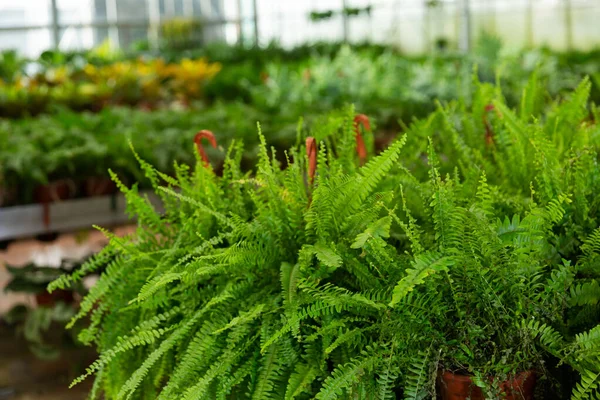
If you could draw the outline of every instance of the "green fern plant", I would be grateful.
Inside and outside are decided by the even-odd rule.
[[[240,172],[241,145],[234,144],[228,152],[222,177],[198,163],[193,173],[185,166],[175,166],[176,178],[160,173],[140,159],[140,165],[164,202],[164,212],[159,212],[134,188],[127,188],[114,176],[128,201],[129,212],[138,215],[139,228],[134,236],[123,238],[110,236],[110,245],[83,268],[82,272],[105,268],[100,280],[81,304],[81,310],[72,323],[88,314],[92,324],[81,336],[98,347],[100,356],[74,384],[96,373],[93,397],[102,392],[108,398],[275,398],[301,398],[312,394],[324,399],[348,390],[367,390],[365,386],[345,387],[353,383],[341,371],[347,368],[360,376],[375,363],[376,351],[356,359],[354,352],[366,335],[346,328],[361,319],[366,323],[384,314],[386,307],[380,291],[368,291],[373,284],[382,289],[370,257],[361,262],[360,254],[371,239],[386,237],[391,220],[384,205],[392,199],[390,192],[378,193],[377,188],[398,160],[402,139],[360,169],[355,147],[352,109],[331,116],[331,133],[336,133],[335,142],[321,142],[317,175],[312,185],[307,178],[303,148],[294,148],[287,154],[288,166],[282,170],[274,154],[269,154],[263,137],[255,175]],[[352,263],[349,286],[334,284],[336,271],[345,262]],[[333,315],[347,309],[362,309],[363,316],[329,324]],[[81,278],[81,274],[56,280],[49,289],[65,287]],[[354,238],[363,233],[362,242]]]
[[[110,245],[72,276],[58,279],[49,288],[62,288],[77,282],[85,273],[104,269],[100,280],[83,301],[72,323],[87,316],[89,325],[80,338],[98,348],[100,356],[74,384],[96,373],[92,398],[123,399],[240,399],[426,398],[434,396],[437,371],[447,369],[473,375],[477,384],[494,394],[500,381],[517,372],[535,368],[543,375],[546,356],[571,365],[582,377],[572,394],[577,399],[595,393],[595,377],[599,370],[597,257],[600,250],[595,214],[598,202],[593,195],[598,179],[595,129],[581,124],[573,136],[568,127],[586,113],[586,82],[568,100],[542,111],[538,101],[541,91],[532,80],[519,114],[505,105],[498,87],[477,83],[471,106],[461,102],[441,107],[431,117],[417,122],[385,151],[373,158],[373,137],[366,131],[364,141],[372,158],[364,165],[356,150],[354,112],[351,107],[322,118],[312,131],[317,149],[296,146],[278,157],[259,132],[260,150],[255,171],[243,173],[240,165],[244,147],[235,141],[227,152],[221,176],[197,158],[196,168],[176,164],[174,176],[159,172],[138,157],[141,168],[163,202],[164,210],[157,210],[136,189],[117,182],[128,200],[128,211],[138,216],[139,228],[133,236],[120,238],[109,235]],[[304,143],[304,132],[299,130],[297,143]]]

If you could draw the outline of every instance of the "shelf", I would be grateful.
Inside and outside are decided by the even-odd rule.
[[[106,226],[112,226],[126,223],[132,221],[125,213],[126,202],[122,193],[112,196],[100,196],[96,197],[63,201],[49,204],[49,225],[45,225],[43,220],[44,206],[39,204],[0,208],[0,241],[34,236],[40,234],[64,232],[85,228],[89,228],[93,225]],[[146,195],[155,206],[160,206],[160,201],[153,193],[147,192]]]

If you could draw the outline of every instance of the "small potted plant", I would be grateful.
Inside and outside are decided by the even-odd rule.
[[[309,15],[310,20],[313,22],[318,22],[328,20],[332,18],[334,14],[335,13],[331,10],[326,10],[328,11],[312,11]]]
[[[420,189],[428,201],[424,204],[426,228],[405,227],[405,232],[412,242],[429,243],[424,247],[418,247],[412,266],[396,286],[390,305],[396,309],[406,303],[427,304],[432,309],[421,316],[428,323],[416,322],[415,330],[421,329],[425,336],[417,339],[413,347],[420,349],[429,348],[425,354],[416,352],[406,356],[422,359],[427,383],[420,382],[418,387],[409,379],[405,390],[438,392],[444,400],[497,398],[518,399],[533,399],[537,375],[546,373],[545,360],[554,356],[578,369],[581,361],[568,353],[584,346],[578,339],[569,344],[554,328],[564,331],[565,307],[574,287],[575,268],[567,261],[557,264],[552,263],[553,226],[562,218],[562,207],[569,199],[560,196],[552,202],[552,208],[534,207],[525,214],[496,218],[490,189],[483,174],[476,194],[465,196],[460,182],[449,177],[442,178],[436,168],[436,155],[430,150],[429,158],[433,165],[429,187]],[[429,231],[431,236],[422,237],[415,233]]]
[[[14,292],[25,293],[34,295],[38,306],[53,306],[59,302],[70,304],[74,302],[74,295],[75,289],[67,290],[60,290],[50,293],[46,289],[48,284],[66,272],[73,271],[72,267],[66,264],[59,268],[49,267],[40,267],[32,264],[21,267],[14,267],[8,266],[7,269],[13,277],[4,290],[8,292]]]
[[[5,292],[9,292],[33,295],[36,301],[36,306],[20,304],[13,307],[3,318],[8,324],[14,326],[17,332],[23,334],[29,345],[30,350],[40,359],[51,360],[57,359],[60,355],[60,350],[64,348],[65,340],[74,343],[77,332],[68,332],[64,330],[64,324],[75,315],[76,307],[76,293],[84,294],[83,285],[77,285],[67,290],[59,290],[49,293],[46,289],[47,284],[66,272],[72,271],[78,266],[65,263],[60,268],[48,267],[41,267],[31,264],[21,267],[7,267],[12,278],[4,289]]]

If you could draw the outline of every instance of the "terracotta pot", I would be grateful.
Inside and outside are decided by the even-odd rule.
[[[474,384],[470,376],[456,374],[446,371],[439,375],[438,382],[440,395],[442,400],[463,400],[467,399],[476,400],[484,400],[485,397],[481,389]],[[512,378],[503,382],[500,384],[501,390],[505,395],[504,399],[509,400],[532,400],[534,392],[536,377],[534,371],[526,371],[518,374]]]
[[[39,185],[35,188],[34,195],[34,200],[38,203],[49,203],[68,199],[73,197],[75,191],[74,186],[70,181],[64,180],[58,180],[45,185]]]
[[[85,184],[85,192],[86,196],[90,197],[107,195],[114,194],[117,190],[116,184],[110,179],[105,177],[91,177],[86,179]]]
[[[51,306],[55,305],[55,304],[60,301],[70,305],[74,300],[73,292],[60,289],[51,293],[44,291],[35,295],[37,306]]]
[[[53,202],[64,200],[71,198],[75,195],[75,186],[71,180],[58,180],[45,185],[38,185],[34,191],[34,199],[37,203],[41,203],[43,206],[43,222],[45,227],[48,228],[50,224],[50,217],[49,204]]]

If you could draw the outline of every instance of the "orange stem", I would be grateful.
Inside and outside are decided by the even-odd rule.
[[[311,183],[313,182],[316,171],[317,163],[317,149],[316,140],[312,137],[306,137],[306,151],[308,159],[308,175]]]
[[[484,109],[484,112],[482,116],[482,120],[484,125],[485,131],[485,137],[486,145],[491,146],[494,142],[494,133],[488,119],[488,112],[493,111],[495,110],[495,106],[492,104],[487,104]]]
[[[194,141],[195,145],[196,143],[197,150],[202,160],[205,167],[208,167],[209,161],[206,153],[202,145],[202,139],[204,138],[208,139],[209,143],[211,144],[213,148],[216,148],[217,146],[216,138],[212,132],[208,130],[202,130],[195,134]]]
[[[357,149],[357,153],[360,160],[361,164],[365,163],[367,156],[367,152],[363,137],[360,132],[360,126],[361,124],[366,131],[371,131],[370,122],[368,116],[361,114],[357,114],[354,119],[355,136]]]

